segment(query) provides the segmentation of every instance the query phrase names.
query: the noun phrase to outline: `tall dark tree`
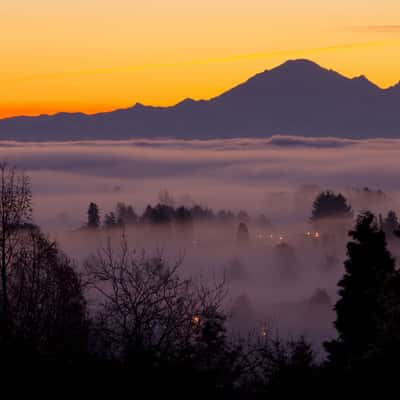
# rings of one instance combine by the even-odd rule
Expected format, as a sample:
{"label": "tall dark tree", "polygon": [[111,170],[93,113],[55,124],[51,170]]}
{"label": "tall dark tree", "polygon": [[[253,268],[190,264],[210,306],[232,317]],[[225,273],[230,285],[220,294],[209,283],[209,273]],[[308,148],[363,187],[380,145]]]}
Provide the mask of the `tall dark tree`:
{"label": "tall dark tree", "polygon": [[355,229],[350,232],[351,241],[347,244],[347,259],[344,264],[345,268],[345,274],[338,284],[339,288],[339,299],[336,304],[335,308],[337,315],[335,326],[338,332],[338,338],[325,344],[330,365],[344,371],[374,371],[374,375],[383,370],[388,371],[400,355],[400,277],[393,258],[387,248],[384,232],[379,229],[375,216],[367,212],[360,215],[357,220]]}
{"label": "tall dark tree", "polygon": [[95,203],[91,202],[89,205],[87,214],[88,214],[87,228],[91,228],[96,229],[100,227],[100,217],[98,205]]}
{"label": "tall dark tree", "polygon": [[352,218],[353,214],[352,208],[347,202],[345,198],[341,193],[337,194],[330,191],[326,191],[319,194],[314,201],[312,208],[312,212],[311,221],[316,222],[324,219],[335,218],[345,219]]}

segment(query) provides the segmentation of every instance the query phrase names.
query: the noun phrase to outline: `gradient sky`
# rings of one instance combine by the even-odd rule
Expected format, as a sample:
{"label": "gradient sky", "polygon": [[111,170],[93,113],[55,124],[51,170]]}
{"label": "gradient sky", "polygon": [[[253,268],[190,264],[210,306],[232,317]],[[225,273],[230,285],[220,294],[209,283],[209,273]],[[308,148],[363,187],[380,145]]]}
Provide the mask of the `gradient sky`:
{"label": "gradient sky", "polygon": [[364,74],[381,87],[387,87],[400,81],[400,0],[394,0],[190,0],[12,0],[0,5],[0,33],[1,51],[0,74],[0,117],[23,114],[32,115],[62,111],[76,111],[93,112],[131,106],[136,102],[155,105],[173,104],[187,97],[210,98],[263,70],[271,68],[290,58],[308,58],[349,76]]}

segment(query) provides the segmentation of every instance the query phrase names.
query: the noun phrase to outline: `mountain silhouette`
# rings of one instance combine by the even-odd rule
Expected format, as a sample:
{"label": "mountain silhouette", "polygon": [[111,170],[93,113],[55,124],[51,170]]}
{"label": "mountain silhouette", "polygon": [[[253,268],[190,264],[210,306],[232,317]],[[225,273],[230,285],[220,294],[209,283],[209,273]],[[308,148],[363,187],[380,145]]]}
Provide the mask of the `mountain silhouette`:
{"label": "mountain silhouette", "polygon": [[323,68],[313,62],[306,60],[291,60],[271,70],[267,70],[251,78],[247,81],[212,99],[198,101],[187,99],[171,107],[160,107],[146,106],[139,103],[130,108],[91,115],[79,113],[63,113],[33,117],[14,117],[0,120],[0,139],[45,141],[52,140],[111,139],[169,137],[191,139],[250,137],[267,137],[278,134],[321,137],[328,136],[355,138],[400,137],[400,83],[388,89],[381,89],[363,76],[350,79],[334,71]]}

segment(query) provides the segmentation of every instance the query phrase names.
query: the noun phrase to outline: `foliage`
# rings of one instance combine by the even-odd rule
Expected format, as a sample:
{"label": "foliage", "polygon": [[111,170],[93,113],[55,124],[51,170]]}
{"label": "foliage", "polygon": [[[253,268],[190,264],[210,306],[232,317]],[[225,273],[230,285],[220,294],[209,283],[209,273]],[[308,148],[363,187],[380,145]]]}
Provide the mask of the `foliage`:
{"label": "foliage", "polygon": [[353,214],[351,207],[347,202],[345,198],[342,194],[336,194],[330,191],[326,191],[319,194],[314,201],[312,208],[312,213],[311,220],[314,222],[325,219],[330,218],[338,218],[345,219],[352,218]]}

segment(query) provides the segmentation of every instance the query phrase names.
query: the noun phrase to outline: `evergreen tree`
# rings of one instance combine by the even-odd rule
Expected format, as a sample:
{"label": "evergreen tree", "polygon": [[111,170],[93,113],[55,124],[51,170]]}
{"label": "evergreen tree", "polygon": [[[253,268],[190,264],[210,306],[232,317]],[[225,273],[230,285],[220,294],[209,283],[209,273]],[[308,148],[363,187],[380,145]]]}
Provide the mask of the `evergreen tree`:
{"label": "evergreen tree", "polygon": [[373,214],[366,212],[359,216],[354,230],[350,232],[351,240],[347,246],[347,259],[344,264],[345,268],[345,274],[338,284],[339,288],[339,299],[336,304],[335,308],[337,315],[335,326],[338,332],[338,338],[324,344],[328,354],[328,364],[342,371],[361,373],[372,370],[374,376],[383,371],[389,371],[397,360],[400,353],[400,278],[399,273],[395,267],[395,262],[387,248],[384,232],[378,228],[377,221]]}
{"label": "evergreen tree", "polygon": [[318,221],[322,219],[331,218],[352,218],[353,214],[352,209],[343,195],[339,193],[337,195],[330,191],[321,192],[316,198],[313,204],[312,209],[312,213],[311,220],[314,222]]}
{"label": "evergreen tree", "polygon": [[99,228],[100,224],[100,218],[98,205],[96,203],[90,202],[89,206],[87,214],[88,214],[88,218],[87,227],[96,229]]}

